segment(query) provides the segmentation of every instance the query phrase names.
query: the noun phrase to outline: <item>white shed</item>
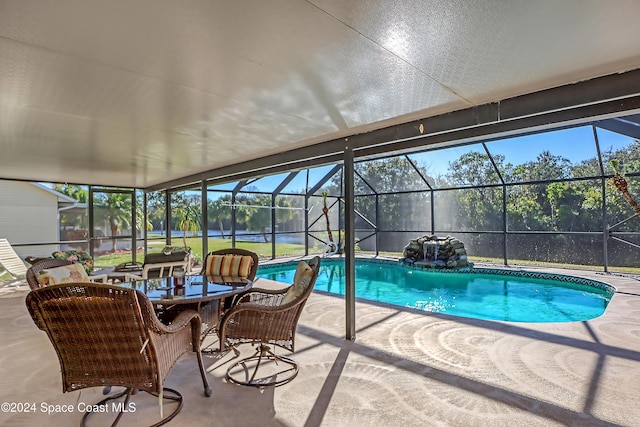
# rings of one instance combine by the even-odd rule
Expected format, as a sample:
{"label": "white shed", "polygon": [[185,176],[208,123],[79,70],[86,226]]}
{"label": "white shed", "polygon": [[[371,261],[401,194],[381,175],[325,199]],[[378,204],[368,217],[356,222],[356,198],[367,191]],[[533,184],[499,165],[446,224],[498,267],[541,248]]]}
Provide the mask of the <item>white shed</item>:
{"label": "white shed", "polygon": [[50,245],[16,246],[20,244],[56,242],[60,240],[59,213],[59,207],[72,205],[76,202],[73,198],[36,183],[4,180],[0,180],[0,238],[6,238],[13,246],[18,255],[23,258],[27,256],[50,256],[53,251],[58,250],[59,246],[54,244]]}

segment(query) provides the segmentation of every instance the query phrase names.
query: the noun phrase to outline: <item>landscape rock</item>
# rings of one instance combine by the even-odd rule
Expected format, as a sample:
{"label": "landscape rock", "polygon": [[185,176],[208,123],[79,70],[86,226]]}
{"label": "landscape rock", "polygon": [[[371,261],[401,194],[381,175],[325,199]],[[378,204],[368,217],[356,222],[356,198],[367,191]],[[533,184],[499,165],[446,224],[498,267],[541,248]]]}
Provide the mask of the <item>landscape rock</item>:
{"label": "landscape rock", "polygon": [[403,251],[403,257],[402,261],[406,263],[419,264],[425,267],[438,268],[454,268],[469,267],[468,255],[463,242],[456,238],[449,236],[442,238],[435,235],[425,235],[416,239],[412,239]]}

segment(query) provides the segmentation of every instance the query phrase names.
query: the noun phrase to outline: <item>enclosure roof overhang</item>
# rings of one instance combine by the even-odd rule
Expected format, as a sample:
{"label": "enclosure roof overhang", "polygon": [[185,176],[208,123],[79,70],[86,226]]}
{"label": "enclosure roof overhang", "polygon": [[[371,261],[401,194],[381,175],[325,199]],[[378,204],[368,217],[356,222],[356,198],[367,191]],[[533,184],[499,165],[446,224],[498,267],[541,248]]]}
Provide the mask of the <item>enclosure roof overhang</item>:
{"label": "enclosure roof overhang", "polygon": [[287,168],[315,162],[338,162],[347,142],[363,156],[426,145],[458,141],[638,112],[640,53],[639,1],[629,0],[614,3],[578,0],[558,2],[552,0],[497,2],[491,0],[434,2],[402,1],[279,0],[274,2],[208,2],[60,0],[55,2],[8,0],[0,4],[0,178],[158,189],[204,179],[255,173],[276,166]]}

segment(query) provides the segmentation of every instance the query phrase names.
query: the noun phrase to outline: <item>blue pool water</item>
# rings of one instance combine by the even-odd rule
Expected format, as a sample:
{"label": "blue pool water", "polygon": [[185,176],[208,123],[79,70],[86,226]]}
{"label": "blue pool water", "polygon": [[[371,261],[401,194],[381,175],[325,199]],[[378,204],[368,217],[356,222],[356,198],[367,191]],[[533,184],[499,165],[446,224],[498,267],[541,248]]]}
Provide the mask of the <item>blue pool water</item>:
{"label": "blue pool water", "polygon": [[[518,322],[563,322],[588,320],[603,314],[615,290],[612,286],[599,282],[570,276],[494,269],[471,269],[460,271],[439,271],[410,268],[397,262],[382,262],[378,260],[358,260],[356,264],[356,297],[426,311],[479,319]],[[322,260],[319,276],[315,286],[315,290],[344,295],[345,291],[345,266],[342,260]],[[257,276],[291,284],[297,263],[260,266]]]}

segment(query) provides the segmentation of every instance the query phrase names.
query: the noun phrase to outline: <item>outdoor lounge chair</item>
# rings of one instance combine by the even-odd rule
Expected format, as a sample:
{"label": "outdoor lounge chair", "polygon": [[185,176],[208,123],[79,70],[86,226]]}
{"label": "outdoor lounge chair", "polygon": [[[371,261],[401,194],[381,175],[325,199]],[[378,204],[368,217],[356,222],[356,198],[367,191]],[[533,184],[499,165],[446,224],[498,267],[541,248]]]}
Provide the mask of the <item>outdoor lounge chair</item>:
{"label": "outdoor lounge chair", "polygon": [[150,253],[146,255],[143,264],[138,272],[125,274],[124,281],[146,280],[151,278],[168,277],[172,276],[174,269],[181,268],[187,273],[189,269],[190,255],[189,251],[174,251],[166,253]]}
{"label": "outdoor lounge chair", "polygon": [[25,279],[27,270],[27,266],[17,254],[7,239],[0,239],[0,263],[4,269],[15,279],[6,286],[16,285],[20,284]]}
{"label": "outdoor lounge chair", "polygon": [[[221,352],[227,346],[231,347],[239,357],[238,344],[248,343],[256,345],[256,351],[252,356],[239,360],[228,368],[226,376],[229,381],[239,385],[258,387],[280,386],[293,380],[298,372],[298,365],[293,359],[275,354],[275,346],[294,352],[295,336],[298,320],[305,304],[312,291],[317,278],[320,264],[320,257],[315,257],[307,263],[301,260],[296,271],[293,285],[281,290],[276,290],[253,288],[240,296],[235,303],[222,317],[218,330]],[[274,347],[273,352],[270,346]]]}
{"label": "outdoor lounge chair", "polygon": [[[126,396],[124,402],[118,407],[127,409],[132,393],[139,390],[179,403],[168,417],[163,418],[162,399],[160,405],[160,422],[154,425],[164,424],[176,416],[183,406],[182,395],[175,390],[163,387],[164,382],[177,360],[188,351],[195,351],[206,397],[211,395],[200,350],[200,317],[195,310],[185,310],[176,317],[170,326],[162,325],[155,315],[152,305],[143,292],[114,285],[102,285],[86,283],[73,283],[48,286],[31,291],[26,298],[26,305],[36,325],[47,334],[59,358],[64,393],[90,387],[120,386],[126,389],[101,401],[96,405],[108,407],[108,413],[113,406],[110,401]],[[119,412],[112,425],[117,424],[123,413]],[[87,412],[83,417],[82,425],[91,413]]]}
{"label": "outdoor lounge chair", "polygon": [[[29,286],[32,290],[46,286],[39,278],[39,273],[45,270],[54,269],[73,265],[74,263],[70,261],[51,258],[43,258],[33,262],[35,263],[27,270],[26,279]],[[106,274],[100,274],[102,275],[82,276],[87,282],[95,282],[108,283],[108,278]]]}

